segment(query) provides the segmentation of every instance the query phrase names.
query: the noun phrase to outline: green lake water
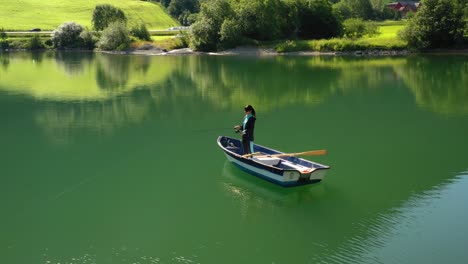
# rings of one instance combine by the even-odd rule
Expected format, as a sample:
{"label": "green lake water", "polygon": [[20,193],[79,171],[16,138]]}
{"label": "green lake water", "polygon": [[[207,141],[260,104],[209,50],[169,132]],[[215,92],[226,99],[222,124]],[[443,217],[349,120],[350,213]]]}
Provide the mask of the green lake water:
{"label": "green lake water", "polygon": [[[0,53],[0,264],[51,263],[276,263],[468,263],[468,253],[468,55],[413,55],[405,57],[300,57],[136,56],[87,53],[18,53]],[[219,135],[238,136],[231,128],[241,122],[245,104],[253,104],[257,113],[255,142],[287,153],[327,148],[328,156],[305,157],[332,167],[320,184],[285,189],[243,172],[229,163],[215,141]]]}

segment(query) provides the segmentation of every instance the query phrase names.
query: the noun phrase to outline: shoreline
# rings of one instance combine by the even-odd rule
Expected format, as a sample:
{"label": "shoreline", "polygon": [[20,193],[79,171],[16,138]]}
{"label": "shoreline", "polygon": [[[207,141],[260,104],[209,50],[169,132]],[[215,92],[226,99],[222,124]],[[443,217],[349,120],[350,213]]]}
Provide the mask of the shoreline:
{"label": "shoreline", "polygon": [[232,49],[216,52],[202,52],[194,51],[189,48],[176,49],[168,51],[155,46],[138,48],[130,50],[117,52],[118,51],[97,51],[112,54],[144,55],[157,56],[193,55],[225,56],[247,56],[262,57],[285,56],[402,56],[416,54],[460,54],[464,55],[468,54],[468,49],[436,49],[417,52],[405,49],[403,50],[366,50],[344,51],[328,51],[324,52],[314,51],[302,51],[286,52],[282,53],[274,51],[272,48],[261,48],[253,46],[240,46]]}
{"label": "shoreline", "polygon": [[100,52],[111,54],[137,55],[160,56],[192,55],[224,56],[246,56],[263,57],[286,56],[394,56],[414,54],[416,53],[408,50],[362,50],[341,52],[335,51],[320,52],[318,51],[305,51],[285,52],[283,53],[277,52],[270,48],[261,48],[249,46],[243,46],[232,49],[216,52],[202,52],[194,51],[189,48],[178,49],[167,51],[153,46],[150,48],[146,47],[123,51],[97,51]]}
{"label": "shoreline", "polygon": [[[84,49],[66,49],[62,51],[93,52],[110,54],[131,55],[160,56],[178,56],[197,55],[220,56],[243,56],[264,57],[287,56],[359,56],[372,57],[401,56],[417,54],[441,54],[439,55],[453,54],[468,55],[468,49],[435,49],[422,51],[398,50],[366,50],[344,51],[325,51],[327,52],[312,51],[277,52],[270,48],[261,48],[253,46],[242,46],[227,50],[216,52],[204,52],[194,51],[189,48],[185,48],[170,50],[169,51],[152,45],[146,45],[141,47],[122,51],[82,50]],[[27,51],[61,51],[63,50],[49,49],[30,50],[28,49],[9,49],[1,50],[0,48],[0,54],[4,52]]]}

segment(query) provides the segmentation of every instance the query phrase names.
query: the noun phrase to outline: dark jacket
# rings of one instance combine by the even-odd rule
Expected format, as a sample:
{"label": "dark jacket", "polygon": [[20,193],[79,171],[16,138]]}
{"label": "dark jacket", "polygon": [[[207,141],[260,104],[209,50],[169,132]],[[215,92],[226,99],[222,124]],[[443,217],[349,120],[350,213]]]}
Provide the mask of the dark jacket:
{"label": "dark jacket", "polygon": [[[256,118],[253,116],[251,116],[245,125],[245,129],[243,129],[242,134],[242,140],[245,141],[254,141],[254,131]],[[244,128],[242,124],[241,123],[241,127]]]}

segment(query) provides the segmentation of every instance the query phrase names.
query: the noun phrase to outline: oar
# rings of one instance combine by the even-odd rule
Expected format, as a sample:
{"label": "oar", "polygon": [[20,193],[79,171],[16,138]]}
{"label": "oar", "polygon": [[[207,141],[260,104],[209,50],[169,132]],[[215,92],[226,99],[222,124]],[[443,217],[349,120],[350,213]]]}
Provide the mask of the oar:
{"label": "oar", "polygon": [[274,157],[293,156],[311,156],[322,155],[326,155],[328,151],[324,150],[314,150],[312,151],[301,152],[295,153],[286,153],[280,154],[266,155],[256,156],[257,158],[262,157]]}
{"label": "oar", "polygon": [[261,152],[253,152],[255,153],[245,154],[241,156],[243,157],[248,157],[256,155],[261,154]]}

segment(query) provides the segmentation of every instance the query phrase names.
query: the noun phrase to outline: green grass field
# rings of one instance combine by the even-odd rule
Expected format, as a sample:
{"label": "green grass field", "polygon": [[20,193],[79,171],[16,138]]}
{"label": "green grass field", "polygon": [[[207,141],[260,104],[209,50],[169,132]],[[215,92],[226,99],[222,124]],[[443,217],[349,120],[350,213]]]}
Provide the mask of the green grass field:
{"label": "green grass field", "polygon": [[65,0],[49,0],[45,1],[31,0],[0,0],[0,27],[8,31],[23,30],[28,30],[34,28],[39,28],[43,30],[54,30],[60,25],[65,22],[73,21],[91,29],[92,25],[91,20],[93,11],[96,5],[106,3],[122,9],[127,16],[129,28],[133,25],[144,23],[149,30],[157,30],[166,29],[173,26],[179,26],[178,22],[165,13],[160,5],[144,1],[136,0],[77,0],[73,1]]}
{"label": "green grass field", "polygon": [[169,39],[173,39],[175,37],[172,35],[164,35],[162,36],[151,36],[151,40],[154,41],[161,41],[165,40],[164,41]]}
{"label": "green grass field", "polygon": [[372,36],[365,36],[361,38],[355,39],[338,38],[315,40],[282,41],[278,43],[274,43],[274,48],[279,52],[304,51],[340,51],[363,50],[377,49],[382,50],[398,50],[405,49],[407,46],[405,42],[398,37],[398,32],[406,26],[406,21],[385,21],[378,23],[378,28],[379,34]]}
{"label": "green grass field", "polygon": [[359,40],[363,43],[366,43],[370,45],[381,46],[389,46],[389,45],[393,47],[398,46],[404,46],[407,44],[402,40],[398,38],[398,32],[403,29],[407,22],[405,21],[386,21],[378,23],[378,28],[379,34],[374,36],[369,37],[364,37]]}

